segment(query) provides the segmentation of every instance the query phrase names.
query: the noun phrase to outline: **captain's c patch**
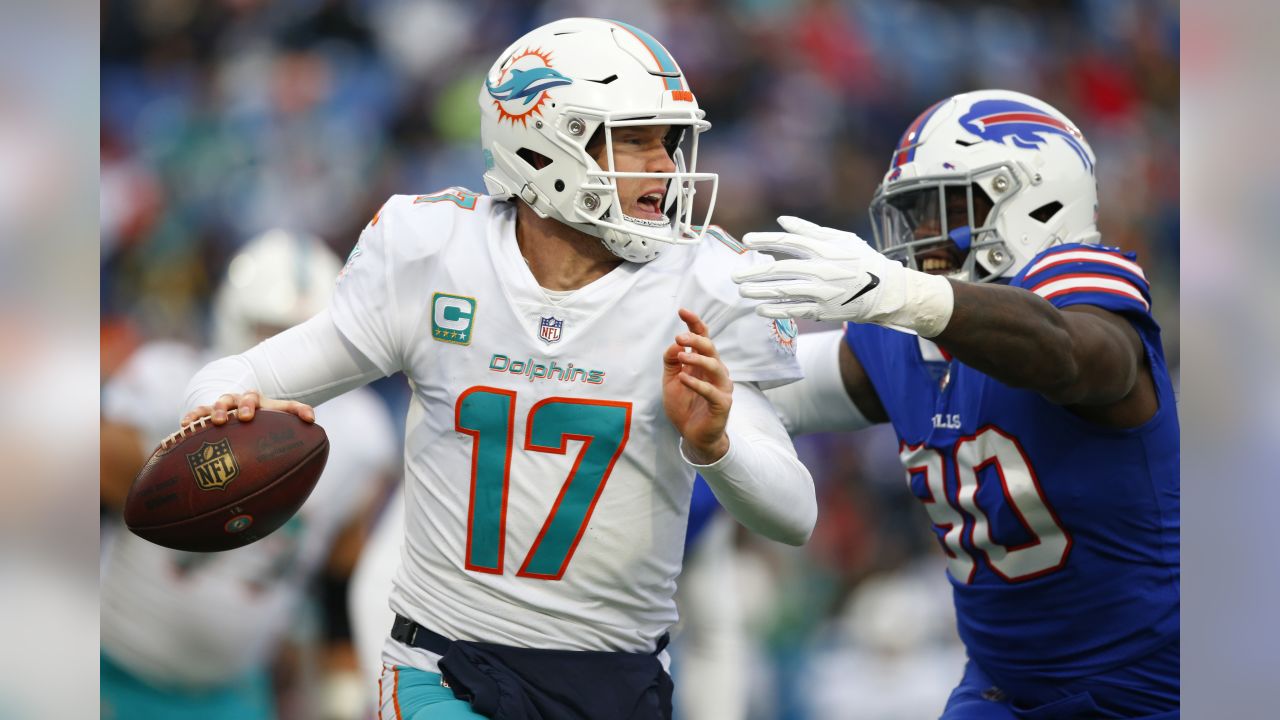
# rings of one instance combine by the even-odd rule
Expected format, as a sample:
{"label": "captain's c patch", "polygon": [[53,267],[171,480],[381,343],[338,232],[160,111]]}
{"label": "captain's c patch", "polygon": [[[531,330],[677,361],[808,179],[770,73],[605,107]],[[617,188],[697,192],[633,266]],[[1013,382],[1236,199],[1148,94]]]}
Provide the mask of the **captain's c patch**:
{"label": "captain's c patch", "polygon": [[476,299],[469,297],[437,292],[432,297],[432,338],[438,341],[461,345],[470,345],[476,308]]}

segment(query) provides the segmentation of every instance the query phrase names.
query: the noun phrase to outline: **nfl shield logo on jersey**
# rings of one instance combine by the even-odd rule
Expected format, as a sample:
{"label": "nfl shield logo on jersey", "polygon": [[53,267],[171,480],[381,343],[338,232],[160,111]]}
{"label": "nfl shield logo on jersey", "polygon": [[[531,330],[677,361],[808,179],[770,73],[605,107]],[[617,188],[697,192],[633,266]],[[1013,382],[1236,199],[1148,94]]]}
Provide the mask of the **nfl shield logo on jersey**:
{"label": "nfl shield logo on jersey", "polygon": [[548,344],[556,342],[560,339],[564,322],[563,320],[558,320],[552,316],[541,318],[539,333],[540,339]]}

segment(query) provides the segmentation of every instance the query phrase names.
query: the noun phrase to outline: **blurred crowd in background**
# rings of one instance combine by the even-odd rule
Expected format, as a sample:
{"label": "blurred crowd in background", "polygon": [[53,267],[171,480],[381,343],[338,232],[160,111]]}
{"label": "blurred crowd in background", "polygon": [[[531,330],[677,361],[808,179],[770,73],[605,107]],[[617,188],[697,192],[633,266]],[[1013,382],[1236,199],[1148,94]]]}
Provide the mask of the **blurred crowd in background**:
{"label": "blurred crowd in background", "polygon": [[[1014,0],[972,3],[913,0],[636,0],[512,2],[497,0],[104,0],[101,23],[101,302],[103,378],[145,340],[167,338],[206,344],[211,297],[229,257],[251,237],[274,226],[313,233],[344,257],[373,213],[393,193],[427,193],[456,184],[483,191],[477,97],[484,73],[501,50],[525,31],[561,16],[592,15],[629,21],[661,39],[680,64],[714,128],[703,137],[698,169],[721,174],[714,221],[736,235],[771,227],[782,212],[870,236],[866,208],[904,128],[929,104],[959,91],[998,86],[1039,96],[1069,115],[1097,152],[1102,241],[1138,253],[1150,281],[1172,371],[1178,369],[1179,165],[1179,19],[1176,1]],[[939,711],[962,666],[947,581],[926,517],[904,486],[893,433],[883,427],[853,436],[813,436],[796,443],[819,484],[820,520],[812,542],[796,550],[744,538],[739,593],[747,600],[755,648],[751,657],[752,718],[919,718]],[[401,421],[408,395],[402,378],[391,378],[377,387]]]}

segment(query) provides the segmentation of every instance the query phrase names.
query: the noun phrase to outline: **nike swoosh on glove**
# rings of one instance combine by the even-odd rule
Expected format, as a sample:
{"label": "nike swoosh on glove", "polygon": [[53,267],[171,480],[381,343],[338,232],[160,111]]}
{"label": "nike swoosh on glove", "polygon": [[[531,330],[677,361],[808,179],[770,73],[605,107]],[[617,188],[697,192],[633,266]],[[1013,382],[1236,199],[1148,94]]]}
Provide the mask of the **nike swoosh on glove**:
{"label": "nike swoosh on glove", "polygon": [[741,240],[751,250],[777,252],[797,257],[737,271],[732,276],[743,298],[768,301],[756,307],[756,312],[763,317],[845,321],[876,324],[933,338],[945,328],[950,319],[954,302],[953,290],[948,279],[912,270],[880,254],[854,233],[825,228],[796,217],[782,216],[777,219],[784,232],[752,232]]}

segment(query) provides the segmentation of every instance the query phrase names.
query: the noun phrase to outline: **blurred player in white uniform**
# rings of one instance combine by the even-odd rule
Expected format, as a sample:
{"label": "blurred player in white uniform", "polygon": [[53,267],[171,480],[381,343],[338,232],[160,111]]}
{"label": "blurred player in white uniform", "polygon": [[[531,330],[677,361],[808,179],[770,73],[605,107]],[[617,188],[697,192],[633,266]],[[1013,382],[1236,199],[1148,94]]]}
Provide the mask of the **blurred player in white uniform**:
{"label": "blurred player in white uniform", "polygon": [[[114,518],[105,531],[101,581],[102,717],[129,720],[196,718],[246,720],[277,717],[270,668],[296,618],[309,584],[321,570],[336,538],[396,463],[392,423],[382,403],[368,390],[342,396],[318,409],[318,418],[330,437],[331,449],[326,469],[310,498],[285,527],[252,546],[211,554],[184,553],[154,545],[126,531],[118,513],[133,476],[145,460],[147,451],[172,431],[174,420],[181,415],[184,383],[212,356],[176,342],[154,342],[141,347],[103,389],[103,443],[115,460],[104,461],[102,495]],[[215,302],[216,351],[248,347],[266,332],[298,322],[324,309],[341,262],[318,241],[274,230],[251,242],[234,258]]]}
{"label": "blurred player in white uniform", "polygon": [[206,366],[189,385],[187,420],[211,411],[216,425],[234,408],[244,418],[260,405],[311,417],[309,405],[397,371],[407,374],[413,393],[406,429],[406,534],[389,604],[398,616],[385,648],[380,700],[382,718],[551,717],[669,717],[671,692],[662,650],[677,616],[673,596],[680,565],[694,471],[701,471],[722,504],[748,528],[791,545],[807,541],[817,516],[813,484],[761,389],[797,379],[793,324],[758,318],[728,279],[733,269],[767,261],[706,224],[712,202],[695,225],[694,186],[713,201],[716,175],[696,172],[697,135],[709,127],[674,59],[650,35],[620,22],[571,18],[540,27],[501,54],[480,90],[487,196],[456,188],[426,195],[393,196],[370,222],[348,260],[329,311],[248,351]]}

